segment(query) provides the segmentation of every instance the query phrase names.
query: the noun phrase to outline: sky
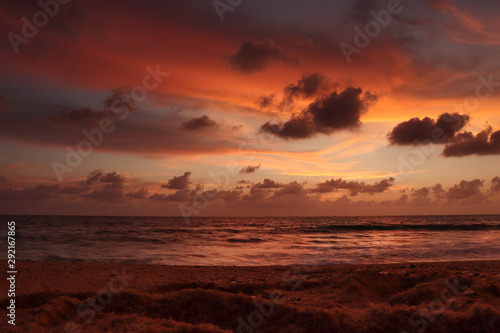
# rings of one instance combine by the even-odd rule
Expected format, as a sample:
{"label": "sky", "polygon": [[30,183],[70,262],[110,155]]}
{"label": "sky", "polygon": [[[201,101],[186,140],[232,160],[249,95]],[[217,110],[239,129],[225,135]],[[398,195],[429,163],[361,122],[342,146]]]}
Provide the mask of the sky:
{"label": "sky", "polygon": [[0,214],[132,215],[215,216],[500,214],[500,116],[497,109],[500,99],[500,3],[496,1],[407,0],[303,1],[294,0],[136,1],[53,0],[21,1],[5,0],[0,11],[0,150]]}

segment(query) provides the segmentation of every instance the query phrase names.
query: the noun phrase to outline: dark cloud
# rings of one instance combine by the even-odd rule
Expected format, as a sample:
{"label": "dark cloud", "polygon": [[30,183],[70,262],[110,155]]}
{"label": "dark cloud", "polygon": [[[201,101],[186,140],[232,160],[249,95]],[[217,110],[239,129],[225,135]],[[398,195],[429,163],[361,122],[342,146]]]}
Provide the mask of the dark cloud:
{"label": "dark cloud", "polygon": [[243,200],[260,200],[268,198],[270,194],[270,191],[265,189],[252,186],[249,192],[242,197]]}
{"label": "dark cloud", "polygon": [[388,134],[388,138],[391,145],[417,145],[434,143],[438,144],[448,142],[453,139],[458,132],[469,122],[470,118],[469,116],[465,114],[461,115],[457,113],[446,113],[439,116],[437,120],[426,117],[422,119],[418,118],[413,118],[408,121],[399,124]]}
{"label": "dark cloud", "polygon": [[82,195],[82,198],[88,200],[94,200],[104,202],[120,202],[124,201],[125,196],[124,195],[123,185],[126,179],[121,175],[114,171],[110,173],[103,173],[98,169],[91,174],[87,180],[87,185],[89,179],[92,179],[94,184],[98,174],[100,176],[99,179],[100,182],[105,184],[102,188],[96,189],[89,193]]}
{"label": "dark cloud", "polygon": [[299,139],[308,138],[317,135],[318,133],[329,134],[335,131],[341,130],[358,128],[361,124],[360,118],[376,100],[378,97],[368,92],[363,93],[361,88],[348,87],[343,91],[339,93],[335,91],[328,96],[317,99],[298,115],[293,116],[291,119],[284,123],[273,124],[268,122],[261,126],[260,130],[264,132],[268,132],[285,139]]}
{"label": "dark cloud", "polygon": [[474,180],[470,181],[463,180],[458,184],[448,189],[447,194],[447,198],[450,200],[458,200],[474,198],[474,197],[482,199],[483,195],[481,191],[481,187],[483,187],[484,181],[479,179]]}
{"label": "dark cloud", "polygon": [[201,128],[211,128],[216,127],[218,126],[216,122],[208,117],[207,115],[203,115],[200,117],[194,118],[189,120],[189,121],[184,122],[182,125],[184,129],[193,130],[197,130]]}
{"label": "dark cloud", "polygon": [[181,189],[172,194],[164,194],[156,193],[150,196],[148,199],[153,200],[165,202],[184,202],[189,201],[192,197],[192,191],[187,189]]}
{"label": "dark cloud", "polygon": [[355,196],[361,193],[367,193],[372,195],[376,193],[381,193],[387,190],[392,187],[395,180],[394,178],[385,179],[375,183],[376,184],[366,184],[365,182],[351,181],[347,181],[341,178],[335,179],[328,180],[322,183],[318,183],[315,188],[310,191],[316,193],[324,193],[337,191],[341,189],[349,190],[351,196]]}
{"label": "dark cloud", "polygon": [[86,188],[85,187],[77,186],[67,186],[69,187],[65,187],[59,190],[59,193],[64,194],[74,195],[79,194],[86,192]]}
{"label": "dark cloud", "polygon": [[500,177],[496,177],[492,179],[491,184],[492,182],[491,188],[491,192],[496,193],[500,193]]}
{"label": "dark cloud", "polygon": [[186,172],[181,176],[175,176],[166,183],[161,185],[162,188],[181,190],[187,189],[190,184],[190,180],[189,180],[191,173],[192,172]]}
{"label": "dark cloud", "polygon": [[491,127],[475,135],[470,132],[459,133],[450,143],[448,143],[443,152],[443,156],[448,157],[459,157],[473,155],[496,155],[500,154],[500,131],[493,132]]}
{"label": "dark cloud", "polygon": [[98,181],[101,177],[103,175],[103,171],[99,169],[92,171],[89,175],[86,180],[86,185],[91,185]]}
{"label": "dark cloud", "polygon": [[102,175],[100,179],[100,182],[105,183],[114,183],[112,184],[124,183],[125,181],[124,177],[121,175],[114,171],[113,172]]}
{"label": "dark cloud", "polygon": [[111,91],[111,93],[103,102],[103,110],[93,110],[92,108],[88,107],[77,108],[68,112],[65,110],[60,110],[54,115],[48,118],[51,123],[62,124],[68,124],[72,123],[87,126],[94,126],[99,123],[100,120],[107,118],[113,120],[117,118],[126,116],[131,111],[137,108],[137,103],[132,100],[131,96],[120,89],[115,89]]}
{"label": "dark cloud", "polygon": [[3,183],[5,183],[7,181],[5,176],[0,176],[0,184]]}
{"label": "dark cloud", "polygon": [[40,184],[35,187],[25,187],[22,189],[6,188],[0,189],[0,202],[17,201],[22,201],[28,203],[35,201],[40,201],[49,199],[57,197],[59,189],[59,185],[48,185]]}
{"label": "dark cloud", "polygon": [[275,98],[275,95],[273,94],[265,96],[260,96],[258,101],[257,104],[258,105],[260,109],[266,109],[272,106]]}
{"label": "dark cloud", "polygon": [[241,173],[253,173],[260,168],[261,165],[259,164],[260,165],[252,166],[251,165],[243,168],[238,172]]}
{"label": "dark cloud", "polygon": [[320,73],[316,73],[312,74],[304,74],[297,84],[291,84],[284,88],[284,98],[285,102],[293,102],[294,99],[299,98],[308,98],[321,95],[327,93],[331,86],[328,78],[324,75]]}
{"label": "dark cloud", "polygon": [[252,188],[259,189],[271,189],[282,188],[284,185],[273,180],[266,178],[262,181],[264,182],[261,182],[254,184]]}
{"label": "dark cloud", "polygon": [[126,198],[137,199],[143,199],[147,198],[148,192],[148,190],[144,188],[142,188],[135,191],[129,191],[125,196]]}
{"label": "dark cloud", "polygon": [[267,39],[261,42],[255,42],[251,41],[243,43],[235,55],[231,55],[229,59],[232,68],[244,73],[253,73],[262,70],[271,62],[280,62],[288,64],[296,64],[297,60],[269,39]]}
{"label": "dark cloud", "polygon": [[250,184],[250,181],[244,180],[240,180],[236,183],[239,184]]}
{"label": "dark cloud", "polygon": [[10,105],[7,99],[4,95],[0,94],[0,112],[5,112],[9,110],[10,109]]}
{"label": "dark cloud", "polygon": [[101,120],[106,118],[110,119],[114,119],[118,117],[117,113],[110,111],[95,111],[88,107],[83,108],[75,109],[69,112],[64,110],[60,110],[54,115],[48,118],[51,123],[65,124],[73,123],[85,126],[95,126]]}
{"label": "dark cloud", "polygon": [[307,192],[306,191],[303,186],[303,185],[295,181],[293,181],[279,189],[274,192],[274,196],[292,195],[299,196],[305,196]]}
{"label": "dark cloud", "polygon": [[239,191],[234,190],[230,191],[219,191],[218,198],[219,198],[225,201],[231,201],[240,200],[242,196],[242,191]]}

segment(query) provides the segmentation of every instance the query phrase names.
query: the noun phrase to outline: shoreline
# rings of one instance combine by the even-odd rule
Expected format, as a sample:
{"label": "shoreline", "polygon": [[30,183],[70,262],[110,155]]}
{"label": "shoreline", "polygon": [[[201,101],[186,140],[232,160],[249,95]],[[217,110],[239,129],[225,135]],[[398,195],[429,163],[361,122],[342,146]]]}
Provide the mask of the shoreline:
{"label": "shoreline", "polygon": [[[16,329],[23,332],[52,331],[62,332],[68,322],[74,323],[84,332],[105,331],[114,325],[124,325],[127,330],[144,326],[153,332],[182,330],[189,332],[213,332],[236,331],[238,327],[244,331],[285,332],[295,327],[298,332],[342,330],[349,332],[415,332],[425,324],[429,332],[497,332],[500,327],[500,260],[395,263],[387,264],[355,264],[272,266],[183,266],[47,261],[26,261],[18,261],[16,300],[18,305]],[[448,330],[462,322],[468,322],[463,331]],[[84,301],[97,300],[97,311],[91,309]],[[2,317],[6,318],[5,309],[7,298],[1,297]],[[1,289],[7,291],[7,280],[2,278]],[[251,326],[248,320],[252,313],[257,317]],[[170,310],[162,310],[164,302],[168,302]],[[476,324],[488,330],[472,330]],[[442,302],[443,293],[452,301]],[[442,308],[434,309],[440,301]],[[273,315],[266,316],[272,307]],[[420,313],[430,313],[427,318]],[[0,325],[6,325],[6,319]]]}

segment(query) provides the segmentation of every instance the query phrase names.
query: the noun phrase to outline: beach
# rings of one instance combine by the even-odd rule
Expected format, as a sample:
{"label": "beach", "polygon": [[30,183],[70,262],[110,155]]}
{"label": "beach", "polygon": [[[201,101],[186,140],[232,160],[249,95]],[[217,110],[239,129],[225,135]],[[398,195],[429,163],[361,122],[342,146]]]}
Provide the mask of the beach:
{"label": "beach", "polygon": [[[17,262],[16,289],[16,326],[8,325],[6,319],[2,320],[0,330],[18,332],[407,332],[500,332],[500,261],[479,261],[356,265],[228,266],[180,266],[23,260]],[[1,299],[2,317],[6,318],[9,299],[5,297]],[[0,283],[2,290],[9,290],[8,281],[4,277]]]}

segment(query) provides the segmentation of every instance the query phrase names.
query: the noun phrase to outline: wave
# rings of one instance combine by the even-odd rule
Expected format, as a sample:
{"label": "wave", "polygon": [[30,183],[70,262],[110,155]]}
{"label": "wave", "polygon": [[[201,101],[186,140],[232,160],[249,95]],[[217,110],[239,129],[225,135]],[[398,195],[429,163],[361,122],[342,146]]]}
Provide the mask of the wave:
{"label": "wave", "polygon": [[242,239],[236,238],[229,238],[228,240],[229,242],[244,243],[256,243],[263,242],[265,241],[259,238]]}
{"label": "wave", "polygon": [[392,231],[403,230],[420,231],[418,230],[427,231],[448,231],[452,230],[459,231],[471,231],[494,230],[500,230],[500,224],[423,224],[409,224],[405,225],[332,225],[313,227],[304,227],[298,228],[299,231],[307,233],[325,233],[338,231],[342,232],[343,231],[349,232],[350,231]]}

